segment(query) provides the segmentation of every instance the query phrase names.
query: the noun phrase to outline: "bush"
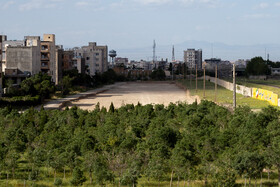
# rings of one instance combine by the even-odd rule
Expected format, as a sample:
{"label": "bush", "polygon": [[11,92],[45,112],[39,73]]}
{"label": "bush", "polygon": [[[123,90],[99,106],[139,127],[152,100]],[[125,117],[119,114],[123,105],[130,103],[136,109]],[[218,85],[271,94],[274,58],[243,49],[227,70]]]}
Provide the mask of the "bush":
{"label": "bush", "polygon": [[17,96],[10,98],[1,98],[0,101],[0,106],[37,106],[35,105],[41,104],[41,99],[39,95],[33,97],[31,96]]}
{"label": "bush", "polygon": [[58,186],[62,185],[62,179],[60,178],[56,178],[54,184],[54,186]]}
{"label": "bush", "polygon": [[86,178],[83,173],[80,169],[81,168],[75,167],[73,171],[71,183],[72,184],[75,186],[82,185],[86,180]]}

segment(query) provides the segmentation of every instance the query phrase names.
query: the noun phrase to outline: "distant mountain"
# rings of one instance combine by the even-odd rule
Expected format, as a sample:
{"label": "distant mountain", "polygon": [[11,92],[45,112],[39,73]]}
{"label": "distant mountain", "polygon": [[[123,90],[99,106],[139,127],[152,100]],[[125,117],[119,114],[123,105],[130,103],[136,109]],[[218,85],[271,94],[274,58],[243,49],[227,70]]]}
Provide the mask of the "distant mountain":
{"label": "distant mountain", "polygon": [[[212,58],[210,57],[219,58],[223,60],[227,60],[234,61],[240,59],[250,59],[256,56],[262,56],[264,59],[266,53],[270,55],[270,60],[275,61],[280,61],[280,44],[267,44],[245,45],[230,45],[222,43],[212,43],[204,41],[198,41],[190,40],[185,42],[174,45],[175,49],[175,56],[176,60],[183,60],[183,51],[189,48],[202,49],[203,51],[203,59]],[[148,60],[152,60],[153,51],[152,44],[148,47],[125,49],[116,49],[118,56],[122,57],[126,57],[132,60],[141,60],[139,59]],[[157,45],[156,50],[156,54],[159,59],[163,58],[164,59],[168,58],[168,60],[172,58],[172,45]],[[213,48],[213,53],[211,52]]]}

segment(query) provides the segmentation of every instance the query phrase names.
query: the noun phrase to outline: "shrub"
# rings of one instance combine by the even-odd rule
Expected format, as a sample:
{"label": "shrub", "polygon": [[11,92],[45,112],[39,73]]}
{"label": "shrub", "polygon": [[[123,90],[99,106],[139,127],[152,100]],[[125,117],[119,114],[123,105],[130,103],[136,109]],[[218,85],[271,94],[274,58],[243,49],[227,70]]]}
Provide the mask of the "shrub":
{"label": "shrub", "polygon": [[60,178],[56,178],[54,184],[55,186],[59,186],[62,185],[62,179]]}
{"label": "shrub", "polygon": [[80,169],[81,168],[75,167],[73,171],[71,183],[72,184],[75,186],[82,185],[86,180],[86,178],[83,173]]}

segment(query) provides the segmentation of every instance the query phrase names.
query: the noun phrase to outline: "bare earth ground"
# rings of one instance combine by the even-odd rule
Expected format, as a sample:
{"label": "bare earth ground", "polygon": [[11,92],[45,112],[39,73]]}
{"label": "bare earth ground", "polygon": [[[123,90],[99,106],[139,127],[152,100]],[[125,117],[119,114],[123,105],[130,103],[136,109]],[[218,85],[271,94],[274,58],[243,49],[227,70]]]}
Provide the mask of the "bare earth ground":
{"label": "bare earth ground", "polygon": [[136,105],[139,101],[142,105],[151,104],[164,104],[166,107],[170,103],[182,102],[191,103],[195,102],[195,98],[190,97],[184,90],[169,82],[141,82],[137,83],[133,82],[134,83],[127,83],[121,84],[106,91],[102,93],[84,98],[76,101],[69,102],[69,103],[65,105],[70,107],[76,105],[82,109],[89,110],[93,110],[99,101],[101,107],[103,106],[108,109],[111,103],[112,102],[116,108],[118,108],[126,104],[134,104]]}

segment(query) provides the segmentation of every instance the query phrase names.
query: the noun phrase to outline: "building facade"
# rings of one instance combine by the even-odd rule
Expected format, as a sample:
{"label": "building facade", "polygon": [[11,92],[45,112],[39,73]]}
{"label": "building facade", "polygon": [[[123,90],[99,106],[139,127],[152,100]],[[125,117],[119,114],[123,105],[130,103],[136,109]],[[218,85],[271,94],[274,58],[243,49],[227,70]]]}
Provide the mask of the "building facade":
{"label": "building facade", "polygon": [[18,84],[24,79],[40,72],[40,37],[38,36],[26,36],[23,41],[5,41],[4,44],[2,70],[7,78],[13,80],[14,84]]}
{"label": "building facade", "polygon": [[54,68],[54,76],[53,76],[55,84],[57,85],[61,82],[63,74],[63,63],[64,51],[63,46],[56,46],[55,55],[55,64],[53,68]]}
{"label": "building facade", "polygon": [[3,77],[2,72],[2,46],[3,48],[2,43],[7,40],[7,36],[5,35],[0,35],[0,98],[2,95],[2,75]]}
{"label": "building facade", "polygon": [[83,58],[85,59],[86,69],[87,69],[86,72],[87,73],[92,76],[93,76],[97,73],[103,73],[108,70],[108,47],[106,46],[98,46],[97,47],[96,42],[89,42],[89,44],[88,46],[84,46],[80,48],[74,48],[74,56],[77,58]]}
{"label": "building facade", "polygon": [[63,70],[66,71],[70,70],[75,69],[75,63],[74,65],[75,61],[73,60],[74,58],[74,51],[72,50],[67,50],[66,52],[66,49],[63,53],[63,57],[62,61],[63,59],[62,67],[63,65]]}
{"label": "building facade", "polygon": [[56,66],[56,50],[55,39],[55,35],[53,34],[44,34],[43,37],[43,41],[41,41],[41,72],[45,73],[52,77],[52,81],[56,83],[57,84],[56,79],[57,81]]}
{"label": "building facade", "polygon": [[193,49],[189,49],[185,51],[184,52],[184,61],[187,65],[188,68],[195,69],[197,64],[197,66],[198,69],[202,69],[202,50],[200,49],[197,50]]}

